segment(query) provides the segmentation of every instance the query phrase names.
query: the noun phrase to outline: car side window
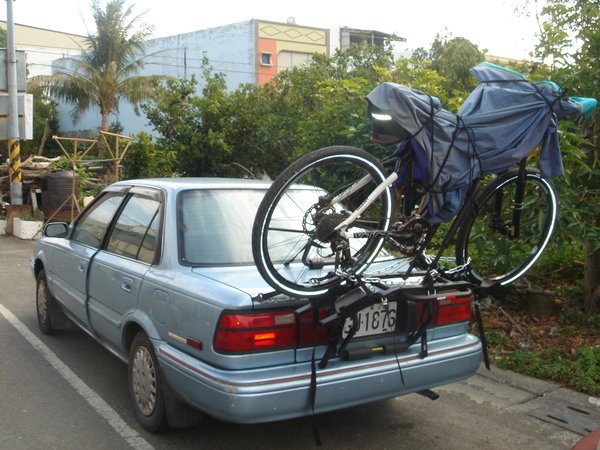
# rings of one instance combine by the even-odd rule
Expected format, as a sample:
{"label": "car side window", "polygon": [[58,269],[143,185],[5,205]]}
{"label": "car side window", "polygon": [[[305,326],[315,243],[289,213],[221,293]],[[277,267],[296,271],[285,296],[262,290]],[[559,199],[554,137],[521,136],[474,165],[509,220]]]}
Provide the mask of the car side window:
{"label": "car side window", "polygon": [[106,251],[134,259],[151,264],[154,262],[157,244],[159,225],[159,212],[160,202],[155,199],[139,195],[133,195],[128,201],[118,218],[112,231],[106,249]]}
{"label": "car side window", "polygon": [[100,199],[78,219],[74,227],[71,239],[82,244],[95,248],[99,248],[110,223],[124,196],[124,193],[108,193]]}

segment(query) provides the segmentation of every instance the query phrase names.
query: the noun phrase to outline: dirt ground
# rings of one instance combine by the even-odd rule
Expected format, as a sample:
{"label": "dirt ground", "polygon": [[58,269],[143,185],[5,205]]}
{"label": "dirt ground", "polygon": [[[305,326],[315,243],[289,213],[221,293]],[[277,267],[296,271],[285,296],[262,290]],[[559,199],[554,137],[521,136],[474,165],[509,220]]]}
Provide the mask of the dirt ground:
{"label": "dirt ground", "polygon": [[[529,312],[521,307],[510,304],[495,302],[486,306],[482,312],[485,329],[490,330],[500,331],[509,336],[514,344],[514,350],[523,349],[539,350],[552,347],[557,348],[565,355],[572,353],[573,349],[583,346],[595,346],[600,345],[600,338],[599,331],[590,324],[580,323],[574,323],[572,319],[566,319],[570,316],[579,316],[584,314],[580,309],[573,306],[565,306],[558,300],[556,310],[553,314],[540,315]],[[565,316],[565,310],[569,312]],[[510,350],[502,350],[506,353]]]}

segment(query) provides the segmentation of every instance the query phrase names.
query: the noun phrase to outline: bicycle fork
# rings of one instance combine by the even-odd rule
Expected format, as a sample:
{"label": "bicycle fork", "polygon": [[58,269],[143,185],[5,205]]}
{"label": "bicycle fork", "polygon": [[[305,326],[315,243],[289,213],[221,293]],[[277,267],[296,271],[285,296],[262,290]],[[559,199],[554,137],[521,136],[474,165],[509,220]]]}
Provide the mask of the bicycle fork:
{"label": "bicycle fork", "polygon": [[520,235],[521,218],[524,202],[525,189],[527,172],[526,171],[526,159],[522,159],[519,164],[519,168],[518,177],[516,183],[514,198],[512,200],[512,218],[509,228],[505,223],[502,217],[502,213],[504,198],[504,192],[499,189],[494,195],[494,208],[492,212],[492,217],[490,227],[495,230],[511,239],[517,239]]}
{"label": "bicycle fork", "polygon": [[519,237],[520,233],[520,221],[524,198],[526,179],[526,160],[525,158],[520,161],[518,177],[516,185],[515,197],[513,203],[512,231],[511,238],[514,239]]}

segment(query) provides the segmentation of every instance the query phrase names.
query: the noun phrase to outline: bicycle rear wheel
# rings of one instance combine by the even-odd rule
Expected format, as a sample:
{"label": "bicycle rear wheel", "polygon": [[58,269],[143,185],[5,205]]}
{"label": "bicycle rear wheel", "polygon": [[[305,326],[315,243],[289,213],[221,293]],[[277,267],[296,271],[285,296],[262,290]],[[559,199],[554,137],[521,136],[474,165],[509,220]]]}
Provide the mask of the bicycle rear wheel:
{"label": "bicycle rear wheel", "polygon": [[547,246],[556,221],[557,211],[557,196],[550,182],[533,169],[527,169],[525,179],[523,205],[521,210],[518,231],[516,235],[514,226],[515,196],[518,180],[518,171],[510,171],[500,176],[484,189],[477,197],[473,211],[459,230],[457,238],[456,255],[458,264],[463,264],[470,260],[469,273],[478,283],[508,285],[522,276],[533,266]]}
{"label": "bicycle rear wheel", "polygon": [[383,244],[392,216],[392,197],[389,187],[383,190],[357,219],[340,229],[335,229],[372,194],[376,187],[385,181],[384,168],[378,159],[363,150],[351,147],[335,146],[314,151],[296,161],[282,172],[268,190],[258,210],[253,229],[252,242],[254,260],[261,275],[277,291],[299,297],[312,297],[322,295],[351,276],[360,275],[376,257]]}

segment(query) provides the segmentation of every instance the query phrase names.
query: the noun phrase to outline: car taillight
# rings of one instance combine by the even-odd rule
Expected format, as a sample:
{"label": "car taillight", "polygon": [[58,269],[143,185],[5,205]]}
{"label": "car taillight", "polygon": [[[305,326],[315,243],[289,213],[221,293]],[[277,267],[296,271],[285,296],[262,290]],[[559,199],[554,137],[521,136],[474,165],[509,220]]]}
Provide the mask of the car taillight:
{"label": "car taillight", "polygon": [[468,321],[471,316],[471,305],[472,295],[449,295],[447,296],[438,298],[436,307],[434,324],[439,326],[457,322]]}
{"label": "car taillight", "polygon": [[298,345],[299,347],[323,344],[327,344],[327,330],[324,326],[320,325],[315,326],[314,323],[328,316],[329,314],[328,309],[322,308],[317,311],[310,312],[299,316],[299,340]]}
{"label": "car taillight", "polygon": [[[292,310],[283,311],[242,313],[236,312],[227,312],[222,314],[217,325],[214,341],[214,347],[216,351],[225,352],[245,352],[262,351],[293,348],[317,344],[326,343],[326,331],[324,327],[314,324],[314,313],[310,312],[298,317]],[[318,312],[318,318],[326,317],[326,311]]]}

